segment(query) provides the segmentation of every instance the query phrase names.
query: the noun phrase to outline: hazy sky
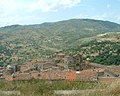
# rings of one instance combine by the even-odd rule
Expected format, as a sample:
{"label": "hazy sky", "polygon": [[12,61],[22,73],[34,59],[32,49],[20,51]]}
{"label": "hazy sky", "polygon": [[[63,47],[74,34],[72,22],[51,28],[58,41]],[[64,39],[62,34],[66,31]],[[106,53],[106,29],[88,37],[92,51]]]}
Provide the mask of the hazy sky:
{"label": "hazy sky", "polygon": [[120,23],[120,0],[0,0],[0,26],[3,26],[17,24],[39,24],[45,22],[52,22],[69,19],[76,18],[86,18],[103,20],[107,20],[112,21],[118,23]]}

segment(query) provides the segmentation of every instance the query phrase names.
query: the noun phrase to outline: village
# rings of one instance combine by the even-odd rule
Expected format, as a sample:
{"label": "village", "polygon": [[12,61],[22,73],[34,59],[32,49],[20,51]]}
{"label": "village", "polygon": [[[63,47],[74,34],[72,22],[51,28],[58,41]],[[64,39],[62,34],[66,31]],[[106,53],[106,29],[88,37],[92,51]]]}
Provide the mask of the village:
{"label": "village", "polygon": [[2,67],[0,67],[0,78],[1,80],[14,81],[29,80],[33,79],[38,80],[47,80],[51,81],[58,80],[69,80],[76,81],[93,82],[100,82],[107,83],[120,79],[120,66],[108,66],[92,63],[91,63],[88,61],[84,61],[81,54],[76,54],[75,56],[71,56],[67,55],[64,53],[58,53],[54,58],[50,59],[37,60],[33,60],[26,62],[22,65],[13,64],[11,65],[5,65]]}

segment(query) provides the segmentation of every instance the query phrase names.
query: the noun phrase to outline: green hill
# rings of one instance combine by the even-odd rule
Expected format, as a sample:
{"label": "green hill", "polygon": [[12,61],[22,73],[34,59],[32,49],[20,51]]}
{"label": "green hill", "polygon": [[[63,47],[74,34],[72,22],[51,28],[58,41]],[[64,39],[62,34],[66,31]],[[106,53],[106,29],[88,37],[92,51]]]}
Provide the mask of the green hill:
{"label": "green hill", "polygon": [[112,22],[106,21],[97,20],[87,19],[70,19],[72,20],[67,20],[63,21],[47,23],[32,25],[13,25],[0,28],[0,64],[3,64],[8,63],[6,64],[16,63],[21,64],[27,60],[43,58],[49,58],[53,56],[55,52],[60,52],[58,51],[74,48],[83,44],[85,44],[96,38],[100,38],[100,36],[97,36],[98,34],[111,33],[111,32],[115,34],[119,32],[120,32],[120,25]]}

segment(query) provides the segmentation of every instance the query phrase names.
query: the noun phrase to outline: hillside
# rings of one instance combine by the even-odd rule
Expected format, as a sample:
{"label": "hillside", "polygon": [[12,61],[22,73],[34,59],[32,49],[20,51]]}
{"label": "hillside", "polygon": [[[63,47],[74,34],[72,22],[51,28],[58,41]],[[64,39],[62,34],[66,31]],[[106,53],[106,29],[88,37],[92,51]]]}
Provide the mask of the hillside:
{"label": "hillside", "polygon": [[[85,19],[72,19],[70,20],[61,21],[57,22],[47,23],[32,25],[16,25],[8,26],[0,28],[0,64],[9,64],[14,63],[21,64],[26,61],[29,60],[34,59],[45,58],[49,58],[53,56],[55,52],[59,52],[60,51],[69,49],[74,48],[77,46],[79,46],[87,43],[91,41],[96,40],[95,38],[103,38],[100,40],[106,41],[107,38],[110,37],[114,38],[114,42],[117,42],[115,38],[120,31],[120,25],[112,22],[106,21],[97,20]],[[108,34],[112,32],[115,35],[109,35],[107,37],[103,37],[108,35],[100,35],[101,34]],[[113,43],[113,40],[111,39],[111,40]],[[120,38],[118,37],[117,37],[118,39]]]}
{"label": "hillside", "polygon": [[90,62],[101,63],[99,64],[110,65],[120,65],[120,32],[112,32],[110,33],[106,33],[97,35],[97,36],[81,39],[80,38],[81,43],[80,45],[70,49],[67,50],[63,50],[67,53],[71,55],[77,54],[77,52],[80,52],[83,56],[85,60],[89,60]]}

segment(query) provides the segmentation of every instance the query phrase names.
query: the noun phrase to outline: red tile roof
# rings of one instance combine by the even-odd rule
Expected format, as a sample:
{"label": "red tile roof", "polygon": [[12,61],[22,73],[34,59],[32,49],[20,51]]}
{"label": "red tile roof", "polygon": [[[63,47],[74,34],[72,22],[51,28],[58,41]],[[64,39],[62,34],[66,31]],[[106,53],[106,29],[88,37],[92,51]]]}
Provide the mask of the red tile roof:
{"label": "red tile roof", "polygon": [[77,80],[84,81],[96,81],[97,79],[96,72],[94,70],[91,69],[87,70],[79,71],[81,72],[77,74]]}
{"label": "red tile roof", "polygon": [[67,71],[66,74],[66,79],[71,80],[76,80],[76,71],[70,70],[71,71]]}

